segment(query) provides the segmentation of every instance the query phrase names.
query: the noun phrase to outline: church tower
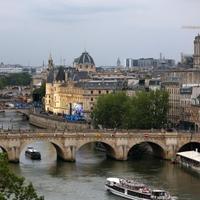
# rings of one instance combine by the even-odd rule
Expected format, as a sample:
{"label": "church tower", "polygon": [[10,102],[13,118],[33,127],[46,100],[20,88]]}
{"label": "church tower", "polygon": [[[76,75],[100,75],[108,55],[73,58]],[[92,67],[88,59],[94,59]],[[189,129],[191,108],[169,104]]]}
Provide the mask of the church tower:
{"label": "church tower", "polygon": [[121,62],[119,57],[118,56],[117,63],[117,67],[121,67]]}
{"label": "church tower", "polygon": [[53,61],[51,54],[49,55],[48,64],[48,69],[49,71],[53,70],[54,66]]}
{"label": "church tower", "polygon": [[194,44],[194,53],[193,60],[194,60],[193,63],[194,61],[193,66],[195,68],[200,69],[200,35],[199,34],[195,37]]}

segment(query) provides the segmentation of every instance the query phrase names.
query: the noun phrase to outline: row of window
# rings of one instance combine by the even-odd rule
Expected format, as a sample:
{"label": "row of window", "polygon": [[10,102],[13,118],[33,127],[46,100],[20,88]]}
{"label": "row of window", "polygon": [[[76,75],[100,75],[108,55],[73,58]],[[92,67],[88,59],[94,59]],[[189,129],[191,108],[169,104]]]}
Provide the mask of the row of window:
{"label": "row of window", "polygon": [[92,66],[84,65],[86,66],[79,65],[79,68],[82,69],[82,67],[85,68],[90,68],[88,67],[92,68],[95,66],[91,65]]}
{"label": "row of window", "polygon": [[126,191],[122,188],[118,187],[114,185],[112,186],[108,186],[111,187],[113,189],[114,189],[122,193],[124,193]]}
{"label": "row of window", "polygon": [[[101,94],[103,92],[100,90],[99,89],[98,94]],[[94,91],[92,89],[90,93],[93,94],[94,94]],[[110,92],[107,90],[106,93],[107,94]]]}
{"label": "row of window", "polygon": [[141,198],[147,199],[151,199],[151,195],[147,194],[140,193],[128,190],[127,193],[128,195],[135,196]]}

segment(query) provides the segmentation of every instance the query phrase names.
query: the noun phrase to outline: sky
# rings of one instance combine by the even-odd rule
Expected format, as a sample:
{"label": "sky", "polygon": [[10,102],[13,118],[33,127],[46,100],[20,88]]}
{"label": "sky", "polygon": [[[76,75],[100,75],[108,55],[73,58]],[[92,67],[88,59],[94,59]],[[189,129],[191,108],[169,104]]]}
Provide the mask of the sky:
{"label": "sky", "polygon": [[80,56],[83,51],[88,51],[93,58],[97,66],[104,65],[116,65],[118,56],[123,64],[125,58],[131,58],[150,57],[159,58],[160,51],[167,58],[171,58],[179,61],[181,52],[188,54],[193,54],[193,40],[200,30],[195,30],[183,29],[182,26],[200,26],[200,0],[0,0],[0,62],[7,64],[17,64],[35,66],[42,65],[43,61],[46,63],[51,52],[55,64],[64,64],[71,65],[76,57]]}

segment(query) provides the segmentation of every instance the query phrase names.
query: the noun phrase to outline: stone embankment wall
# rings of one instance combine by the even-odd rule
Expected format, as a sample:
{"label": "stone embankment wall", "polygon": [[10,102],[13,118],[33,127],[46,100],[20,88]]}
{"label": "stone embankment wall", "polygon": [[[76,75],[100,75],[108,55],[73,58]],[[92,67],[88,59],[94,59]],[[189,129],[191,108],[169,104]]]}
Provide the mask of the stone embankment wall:
{"label": "stone embankment wall", "polygon": [[90,126],[86,123],[80,122],[72,122],[74,123],[66,122],[65,120],[57,118],[58,117],[52,117],[44,115],[36,114],[30,114],[29,117],[29,123],[35,126],[46,129],[57,130],[82,130],[90,128],[88,127]]}

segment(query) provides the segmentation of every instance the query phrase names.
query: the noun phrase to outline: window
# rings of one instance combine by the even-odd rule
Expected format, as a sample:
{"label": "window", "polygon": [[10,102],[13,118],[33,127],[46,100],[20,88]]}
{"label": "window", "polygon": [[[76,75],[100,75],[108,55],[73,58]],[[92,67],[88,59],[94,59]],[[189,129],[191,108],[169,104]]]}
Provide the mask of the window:
{"label": "window", "polygon": [[91,94],[93,94],[93,91],[91,91]]}
{"label": "window", "polygon": [[119,192],[124,193],[125,190],[124,189],[114,185],[112,186],[108,186],[118,191]]}
{"label": "window", "polygon": [[91,101],[93,101],[93,98],[91,98]]}
{"label": "window", "polygon": [[99,94],[101,94],[101,91],[99,89]]}
{"label": "window", "polygon": [[106,93],[109,94],[109,91],[107,89]]}

